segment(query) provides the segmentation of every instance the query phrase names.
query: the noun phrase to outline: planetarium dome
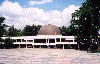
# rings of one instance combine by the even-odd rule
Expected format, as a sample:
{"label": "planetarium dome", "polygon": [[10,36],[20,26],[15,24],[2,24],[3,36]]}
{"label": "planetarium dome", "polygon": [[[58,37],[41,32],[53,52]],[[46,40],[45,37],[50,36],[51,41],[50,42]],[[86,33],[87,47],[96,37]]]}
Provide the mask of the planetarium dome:
{"label": "planetarium dome", "polygon": [[38,33],[38,35],[61,35],[60,30],[57,26],[49,24],[47,25],[43,25],[45,26],[41,27]]}

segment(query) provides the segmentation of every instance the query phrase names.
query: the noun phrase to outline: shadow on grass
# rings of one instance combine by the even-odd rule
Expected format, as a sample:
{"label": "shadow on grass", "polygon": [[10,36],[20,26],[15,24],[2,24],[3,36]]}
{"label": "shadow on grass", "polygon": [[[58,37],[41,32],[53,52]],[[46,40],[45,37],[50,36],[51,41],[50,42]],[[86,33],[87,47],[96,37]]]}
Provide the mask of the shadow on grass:
{"label": "shadow on grass", "polygon": [[94,53],[100,53],[100,50],[98,50]]}

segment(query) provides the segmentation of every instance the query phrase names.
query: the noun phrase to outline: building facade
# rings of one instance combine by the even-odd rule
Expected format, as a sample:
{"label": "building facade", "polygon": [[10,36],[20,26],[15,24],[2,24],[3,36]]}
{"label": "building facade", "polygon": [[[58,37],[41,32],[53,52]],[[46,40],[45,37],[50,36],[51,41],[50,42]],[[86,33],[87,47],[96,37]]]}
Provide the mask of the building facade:
{"label": "building facade", "polygon": [[[77,48],[77,42],[75,42],[75,37],[73,36],[62,36],[60,32],[59,28],[54,25],[48,24],[50,25],[46,25],[40,28],[40,30],[37,36],[25,36],[15,37],[11,37],[9,38],[14,40],[13,46],[14,44],[16,48],[17,47],[22,48],[24,47],[27,48],[28,47],[43,48],[43,47],[50,48],[64,48],[62,49],[69,48]],[[10,37],[1,37],[4,39],[8,38]]]}

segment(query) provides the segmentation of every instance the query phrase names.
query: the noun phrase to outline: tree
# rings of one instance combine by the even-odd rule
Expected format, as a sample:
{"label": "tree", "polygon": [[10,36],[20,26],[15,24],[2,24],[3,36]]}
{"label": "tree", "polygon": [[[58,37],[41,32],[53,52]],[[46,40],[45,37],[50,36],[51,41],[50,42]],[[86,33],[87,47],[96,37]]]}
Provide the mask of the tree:
{"label": "tree", "polygon": [[25,26],[23,30],[25,30],[23,32],[24,36],[30,36],[37,35],[39,30],[40,30],[41,25],[39,25],[37,26],[33,24],[32,26],[28,25],[26,25],[26,28]]}
{"label": "tree", "polygon": [[13,44],[14,40],[12,39],[9,38],[11,37],[7,38],[4,40],[4,46],[5,48],[9,48],[13,47]]}
{"label": "tree", "polygon": [[25,31],[20,29],[17,31],[17,36],[24,36],[23,32]]}
{"label": "tree", "polygon": [[0,43],[2,43],[4,41],[1,37],[3,37],[5,29],[5,26],[7,25],[3,24],[5,19],[4,17],[0,17]]}
{"label": "tree", "polygon": [[87,0],[87,1],[83,3],[81,7],[79,8],[80,9],[75,11],[77,12],[72,13],[72,17],[71,24],[73,27],[72,31],[74,28],[74,30],[76,34],[73,34],[76,36],[77,40],[78,43],[85,44],[89,42],[90,43],[98,42],[98,32],[100,28],[100,0],[94,0],[96,1],[92,0]]}
{"label": "tree", "polygon": [[70,28],[65,26],[61,26],[63,27],[59,27],[60,29],[61,34],[64,36],[69,36],[70,34]]}
{"label": "tree", "polygon": [[11,37],[16,36],[17,36],[18,29],[14,28],[14,26],[11,26],[8,30],[8,36],[13,36]]}
{"label": "tree", "polygon": [[5,24],[3,24],[5,19],[4,17],[0,17],[0,38],[3,36],[5,28],[4,30],[5,27]]}

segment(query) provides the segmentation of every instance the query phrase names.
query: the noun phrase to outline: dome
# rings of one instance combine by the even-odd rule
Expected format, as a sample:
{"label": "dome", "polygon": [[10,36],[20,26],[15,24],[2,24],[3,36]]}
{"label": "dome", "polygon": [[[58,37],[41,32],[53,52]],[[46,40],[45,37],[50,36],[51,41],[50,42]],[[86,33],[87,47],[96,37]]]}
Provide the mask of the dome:
{"label": "dome", "polygon": [[38,33],[38,35],[61,35],[60,30],[57,26],[49,24],[47,25],[43,25],[45,26],[41,27]]}

